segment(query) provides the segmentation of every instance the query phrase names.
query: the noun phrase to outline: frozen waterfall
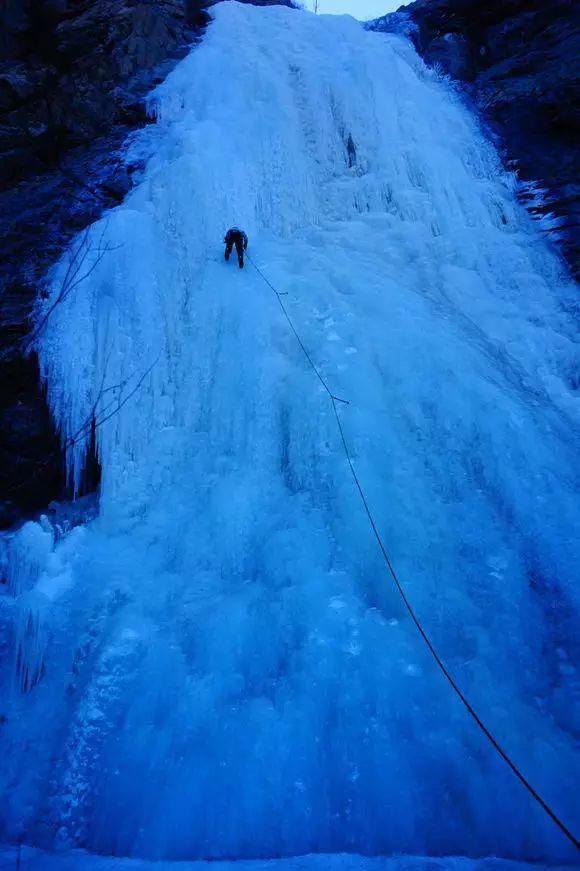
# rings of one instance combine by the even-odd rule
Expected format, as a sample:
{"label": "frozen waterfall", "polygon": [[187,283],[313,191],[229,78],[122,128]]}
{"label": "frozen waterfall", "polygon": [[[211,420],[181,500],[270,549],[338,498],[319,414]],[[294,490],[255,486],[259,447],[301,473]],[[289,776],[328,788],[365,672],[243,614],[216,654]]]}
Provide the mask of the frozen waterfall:
{"label": "frozen waterfall", "polygon": [[403,37],[367,33],[354,19],[220,3],[205,38],[150,97],[159,122],[135,136],[127,159],[141,167],[139,183],[124,203],[79,238],[54,271],[48,308],[70,287],[47,321],[39,350],[53,412],[68,442],[70,479],[79,482],[94,412],[103,474],[98,519],[72,530],[31,523],[2,543],[7,584],[0,588],[0,715],[0,837],[5,841],[151,859],[262,858],[313,852],[484,856],[555,861],[573,859],[571,849],[483,739],[434,666],[388,579],[345,462],[328,398],[309,369],[270,291],[253,268],[224,264],[221,239],[232,223],[246,229],[252,258],[281,292],[301,336],[334,391],[352,402],[339,411],[362,482],[406,589],[453,673],[523,770],[572,828],[578,828],[578,644],[579,486],[577,301],[557,259],[515,198],[515,184],[453,90],[425,67]]}

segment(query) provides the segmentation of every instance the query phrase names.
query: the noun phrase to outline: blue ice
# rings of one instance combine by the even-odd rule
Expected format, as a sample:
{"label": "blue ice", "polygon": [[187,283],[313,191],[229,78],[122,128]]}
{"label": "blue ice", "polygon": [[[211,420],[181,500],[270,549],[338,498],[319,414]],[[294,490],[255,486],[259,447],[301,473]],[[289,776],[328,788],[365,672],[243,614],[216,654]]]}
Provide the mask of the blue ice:
{"label": "blue ice", "polygon": [[224,2],[205,38],[150,97],[159,123],[135,137],[130,156],[147,162],[139,184],[123,204],[79,238],[52,273],[53,301],[77,260],[89,274],[49,319],[38,349],[52,409],[65,439],[81,432],[67,459],[71,482],[80,482],[91,414],[107,418],[97,433],[103,476],[98,519],[72,530],[55,530],[48,519],[25,526],[2,541],[8,584],[0,595],[2,724],[0,838],[45,847],[160,860],[263,858],[319,853],[497,856],[548,862],[573,860],[571,848],[494,753],[438,672],[387,576],[347,466],[329,399],[302,355],[272,292],[254,269],[224,265],[220,239],[232,223],[247,229],[252,259],[281,292],[298,331],[334,393],[351,401],[339,412],[362,484],[406,590],[453,674],[515,760],[571,828],[578,827],[578,709],[579,419],[574,291],[558,259],[517,202],[515,184],[460,99],[423,64],[403,37],[367,33],[353,20]]}

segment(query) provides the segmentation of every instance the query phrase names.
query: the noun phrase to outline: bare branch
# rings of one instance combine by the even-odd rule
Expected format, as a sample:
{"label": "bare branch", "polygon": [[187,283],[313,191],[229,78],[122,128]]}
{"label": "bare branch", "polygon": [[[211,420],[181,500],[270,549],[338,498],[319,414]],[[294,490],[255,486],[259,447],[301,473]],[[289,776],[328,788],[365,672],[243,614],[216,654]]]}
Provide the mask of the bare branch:
{"label": "bare branch", "polygon": [[[93,248],[88,245],[88,231],[85,232],[80,248],[74,254],[58,294],[55,300],[27,338],[28,349],[44,329],[50,317],[57,307],[65,301],[77,287],[81,284],[93,273],[109,251],[118,250],[109,244],[101,245],[106,227],[102,232],[98,247]],[[96,256],[90,266],[79,276],[88,258],[92,252],[96,250]],[[82,249],[82,255],[79,260],[79,254]]]}
{"label": "bare branch", "polygon": [[159,362],[160,356],[159,356],[144,373],[134,388],[119,404],[116,410],[105,417],[95,421],[95,429],[100,427],[123,408],[124,405],[132,398],[142,385],[145,379],[151,372],[157,364]]}
{"label": "bare branch", "polygon": [[[109,357],[109,353],[99,392],[90,412],[76,432],[67,438],[61,446],[50,451],[43,463],[39,465],[31,476],[5,491],[7,495],[17,492],[31,482],[43,470],[47,467],[51,459],[58,453],[67,451],[77,444],[91,432],[101,427],[117,414],[130,400],[137,392],[158,363],[161,355],[142,373],[134,387],[125,396],[121,395],[129,383],[136,377],[137,373],[134,372],[118,383],[105,388],[104,384]],[[98,406],[104,396],[110,393],[118,393],[115,397],[104,405],[102,409],[98,410]]]}
{"label": "bare branch", "polygon": [[[97,246],[89,245],[90,227],[84,231],[77,245],[70,249],[68,265],[59,290],[54,300],[28,335],[8,345],[0,354],[0,363],[7,359],[18,350],[24,353],[29,353],[34,342],[44,330],[49,319],[57,307],[65,301],[97,268],[107,254],[118,249],[122,246],[114,246],[108,242],[104,243],[104,237],[109,225],[105,222]],[[89,257],[94,254],[92,262],[87,264]]]}

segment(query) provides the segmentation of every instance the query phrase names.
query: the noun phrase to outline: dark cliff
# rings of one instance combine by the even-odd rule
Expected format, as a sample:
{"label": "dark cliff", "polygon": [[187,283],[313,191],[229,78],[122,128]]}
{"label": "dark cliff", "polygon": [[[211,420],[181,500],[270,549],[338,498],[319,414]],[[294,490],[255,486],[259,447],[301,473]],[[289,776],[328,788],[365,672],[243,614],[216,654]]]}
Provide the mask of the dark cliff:
{"label": "dark cliff", "polygon": [[[123,146],[130,132],[149,122],[142,99],[201,35],[210,17],[206,11],[216,0],[0,0],[0,528],[9,526],[25,514],[46,507],[51,500],[65,496],[62,455],[58,437],[54,431],[39,378],[35,355],[25,352],[31,312],[45,273],[74,235],[99,217],[103,210],[120,203],[132,185],[133,168],[123,161]],[[86,486],[90,489],[98,480],[98,467],[94,461],[88,470]],[[246,0],[257,5],[294,5],[290,0]]]}
{"label": "dark cliff", "polygon": [[578,145],[580,130],[580,4],[575,0],[419,0],[370,24],[370,29],[408,32],[425,60],[462,83],[495,137],[507,165],[516,170],[523,183],[522,198],[535,217],[554,215],[556,220],[545,223],[544,229],[559,245],[573,273],[580,278],[580,162]]}

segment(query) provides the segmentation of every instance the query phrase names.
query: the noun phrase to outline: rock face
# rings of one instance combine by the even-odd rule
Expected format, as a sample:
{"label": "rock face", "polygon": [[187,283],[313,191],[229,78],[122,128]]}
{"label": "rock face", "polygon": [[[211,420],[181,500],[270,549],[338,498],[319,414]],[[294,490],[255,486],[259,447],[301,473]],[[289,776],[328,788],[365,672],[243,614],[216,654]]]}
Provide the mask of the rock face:
{"label": "rock face", "polygon": [[[0,529],[9,526],[24,514],[46,507],[51,500],[64,496],[63,456],[50,419],[34,356],[26,354],[23,342],[29,331],[29,318],[45,273],[73,236],[94,220],[107,208],[118,204],[131,188],[134,168],[123,163],[123,145],[131,131],[149,122],[142,99],[200,35],[209,18],[206,10],[217,0],[41,0],[0,0]],[[293,5],[292,0],[247,0],[257,5]],[[87,489],[99,479],[95,463],[87,478]]]}
{"label": "rock face", "polygon": [[407,32],[428,64],[438,66],[451,77],[465,83],[466,89],[497,138],[507,164],[516,170],[524,184],[522,195],[531,212],[538,217],[556,215],[551,228],[546,221],[545,230],[558,242],[575,276],[580,278],[580,160],[578,146],[580,126],[580,5],[576,0],[419,0],[372,23],[370,29]]}

